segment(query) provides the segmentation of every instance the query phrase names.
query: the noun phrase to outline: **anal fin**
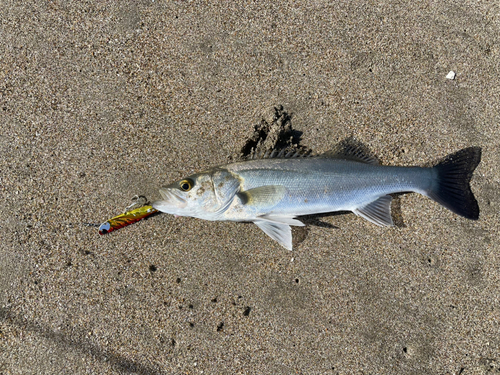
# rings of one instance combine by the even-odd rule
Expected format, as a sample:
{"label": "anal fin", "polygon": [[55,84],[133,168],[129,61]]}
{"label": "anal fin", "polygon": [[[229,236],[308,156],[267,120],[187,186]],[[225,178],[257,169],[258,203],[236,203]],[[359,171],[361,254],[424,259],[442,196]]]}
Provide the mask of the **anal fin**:
{"label": "anal fin", "polygon": [[377,225],[382,226],[394,226],[391,214],[391,205],[392,197],[389,195],[385,195],[372,202],[353,211],[357,215],[362,217]]}

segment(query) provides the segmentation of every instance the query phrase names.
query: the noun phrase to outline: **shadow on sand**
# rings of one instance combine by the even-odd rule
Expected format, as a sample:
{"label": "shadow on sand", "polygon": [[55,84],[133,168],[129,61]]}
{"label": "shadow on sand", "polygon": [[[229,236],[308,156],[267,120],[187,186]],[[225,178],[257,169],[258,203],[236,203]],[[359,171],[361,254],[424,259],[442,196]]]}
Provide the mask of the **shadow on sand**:
{"label": "shadow on sand", "polygon": [[125,358],[124,356],[115,354],[112,350],[104,349],[87,339],[81,339],[78,337],[85,337],[85,331],[72,328],[73,333],[55,332],[42,324],[28,321],[14,314],[7,308],[0,308],[0,321],[10,325],[16,326],[28,332],[32,332],[43,338],[52,342],[63,350],[67,351],[73,350],[92,357],[100,361],[108,363],[119,373],[131,373],[143,375],[157,375],[166,374],[155,364],[148,364]]}

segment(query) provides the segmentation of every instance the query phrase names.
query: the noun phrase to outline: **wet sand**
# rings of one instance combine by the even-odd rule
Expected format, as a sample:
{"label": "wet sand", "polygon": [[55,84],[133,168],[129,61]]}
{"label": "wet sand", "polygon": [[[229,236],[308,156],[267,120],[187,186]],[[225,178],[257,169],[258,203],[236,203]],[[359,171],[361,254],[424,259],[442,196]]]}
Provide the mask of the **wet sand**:
{"label": "wet sand", "polygon": [[[364,2],[299,2],[280,6],[273,2],[217,4],[153,1],[131,2],[40,2],[36,5],[7,1],[1,4],[0,73],[0,194],[0,373],[5,374],[202,374],[480,374],[500,372],[499,128],[500,116],[500,7],[493,2]],[[213,222],[161,215],[101,237],[94,226],[121,212],[136,194],[158,199],[158,187],[207,167],[234,162],[262,119],[269,120],[279,104],[292,116],[293,129],[302,132],[301,144],[322,153],[349,136],[362,141],[387,165],[424,165],[467,146],[482,146],[483,157],[471,183],[481,209],[480,221],[468,221],[416,194],[402,195],[397,202],[403,224],[397,228],[380,228],[352,214],[333,215],[310,221],[306,231],[294,231],[298,245],[289,253],[252,224]],[[457,73],[454,80],[445,78],[450,71]]]}

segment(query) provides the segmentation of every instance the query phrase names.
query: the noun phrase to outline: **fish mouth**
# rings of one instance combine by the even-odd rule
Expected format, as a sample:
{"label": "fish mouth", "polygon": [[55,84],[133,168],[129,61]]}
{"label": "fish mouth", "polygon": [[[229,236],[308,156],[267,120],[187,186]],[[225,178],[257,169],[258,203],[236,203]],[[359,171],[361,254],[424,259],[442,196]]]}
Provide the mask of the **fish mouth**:
{"label": "fish mouth", "polygon": [[153,207],[158,210],[163,212],[168,213],[176,214],[180,209],[184,209],[187,205],[187,200],[180,195],[179,192],[166,188],[161,188],[160,193],[163,199],[164,200],[157,201],[153,203]]}

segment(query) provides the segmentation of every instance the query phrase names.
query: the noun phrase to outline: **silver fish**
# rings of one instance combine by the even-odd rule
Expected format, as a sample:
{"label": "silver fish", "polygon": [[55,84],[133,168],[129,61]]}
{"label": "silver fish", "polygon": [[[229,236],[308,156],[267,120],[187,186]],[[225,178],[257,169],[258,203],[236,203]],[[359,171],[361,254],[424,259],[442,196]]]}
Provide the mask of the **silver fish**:
{"label": "silver fish", "polygon": [[160,189],[163,200],[155,201],[152,206],[159,211],[180,216],[188,216],[208,220],[253,222],[267,234],[286,248],[292,251],[292,236],[290,226],[304,226],[297,216],[339,211],[350,211],[380,226],[393,226],[390,207],[392,198],[389,194],[407,192],[416,192],[428,197],[461,216],[475,220],[479,219],[479,207],[470,187],[471,177],[481,158],[481,149],[477,147],[466,148],[450,155],[435,167],[404,167],[382,166],[373,158],[366,155],[358,146],[344,146],[320,155],[311,157],[300,157],[273,153],[264,159],[248,160],[217,167],[190,176]]}

